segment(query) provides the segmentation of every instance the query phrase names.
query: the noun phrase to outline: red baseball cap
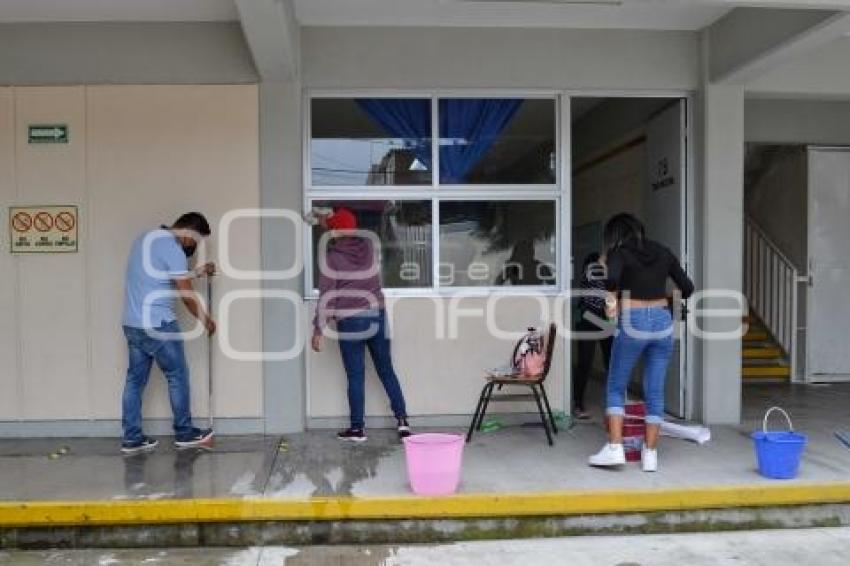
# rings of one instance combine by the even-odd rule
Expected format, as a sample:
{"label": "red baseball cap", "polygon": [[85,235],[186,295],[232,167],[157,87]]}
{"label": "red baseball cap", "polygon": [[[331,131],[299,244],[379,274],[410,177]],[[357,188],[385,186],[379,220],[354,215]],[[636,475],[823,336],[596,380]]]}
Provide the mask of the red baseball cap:
{"label": "red baseball cap", "polygon": [[326,221],[327,227],[332,230],[357,230],[357,217],[350,209],[341,207],[339,208],[335,208],[333,214],[328,217]]}

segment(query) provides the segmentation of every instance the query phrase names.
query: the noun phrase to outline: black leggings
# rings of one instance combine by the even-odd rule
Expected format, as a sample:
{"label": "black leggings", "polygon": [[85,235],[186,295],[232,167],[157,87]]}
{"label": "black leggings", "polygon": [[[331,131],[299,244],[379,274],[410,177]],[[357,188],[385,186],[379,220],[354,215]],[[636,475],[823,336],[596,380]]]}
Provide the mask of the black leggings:
{"label": "black leggings", "polygon": [[[577,346],[577,365],[573,380],[573,403],[576,409],[585,411],[585,392],[592,370],[597,343],[601,350],[605,367],[607,372],[609,364],[613,340],[613,336],[598,339],[579,339]],[[603,332],[596,324],[582,317],[576,327],[576,332]]]}

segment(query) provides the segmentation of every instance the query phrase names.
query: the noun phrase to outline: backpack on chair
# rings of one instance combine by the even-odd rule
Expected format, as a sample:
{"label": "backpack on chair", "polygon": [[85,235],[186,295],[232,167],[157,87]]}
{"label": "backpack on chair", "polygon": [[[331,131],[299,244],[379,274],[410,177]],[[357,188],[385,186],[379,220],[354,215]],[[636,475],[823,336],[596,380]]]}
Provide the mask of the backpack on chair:
{"label": "backpack on chair", "polygon": [[542,333],[537,330],[533,327],[529,327],[526,334],[521,338],[514,349],[512,360],[512,366],[514,370],[514,374],[521,378],[530,379],[538,378],[542,375],[545,368],[545,338]]}

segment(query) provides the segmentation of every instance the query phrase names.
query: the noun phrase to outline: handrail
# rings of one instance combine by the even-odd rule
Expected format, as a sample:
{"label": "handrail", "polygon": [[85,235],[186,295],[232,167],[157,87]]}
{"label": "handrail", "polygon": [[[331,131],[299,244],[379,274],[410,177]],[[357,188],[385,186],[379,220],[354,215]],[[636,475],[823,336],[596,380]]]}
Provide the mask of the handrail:
{"label": "handrail", "polygon": [[756,231],[761,237],[766,245],[770,247],[773,252],[784,262],[796,270],[798,270],[794,263],[771,239],[766,232],[754,219],[747,215],[746,221],[750,228]]}
{"label": "handrail", "polygon": [[751,309],[764,323],[767,329],[784,351],[789,361],[792,379],[796,378],[798,327],[797,323],[798,309],[798,284],[807,279],[800,276],[798,270],[791,260],[776,246],[752,218],[745,218],[744,280],[744,289]]}

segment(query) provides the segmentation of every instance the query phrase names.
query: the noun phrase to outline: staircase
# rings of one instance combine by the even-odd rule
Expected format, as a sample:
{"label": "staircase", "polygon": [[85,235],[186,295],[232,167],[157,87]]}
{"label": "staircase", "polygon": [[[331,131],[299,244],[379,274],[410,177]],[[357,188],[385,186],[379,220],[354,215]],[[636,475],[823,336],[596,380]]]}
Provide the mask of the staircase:
{"label": "staircase", "polygon": [[744,320],[749,325],[747,333],[742,339],[742,376],[745,384],[790,382],[791,377],[791,367],[783,349],[777,341],[770,335],[762,321],[752,314]]}
{"label": "staircase", "polygon": [[742,343],[742,376],[745,383],[764,383],[789,382],[797,373],[798,287],[805,278],[800,276],[795,266],[766,235],[749,216],[745,221],[744,280],[744,291],[749,304],[750,315],[744,320],[750,325]]}

